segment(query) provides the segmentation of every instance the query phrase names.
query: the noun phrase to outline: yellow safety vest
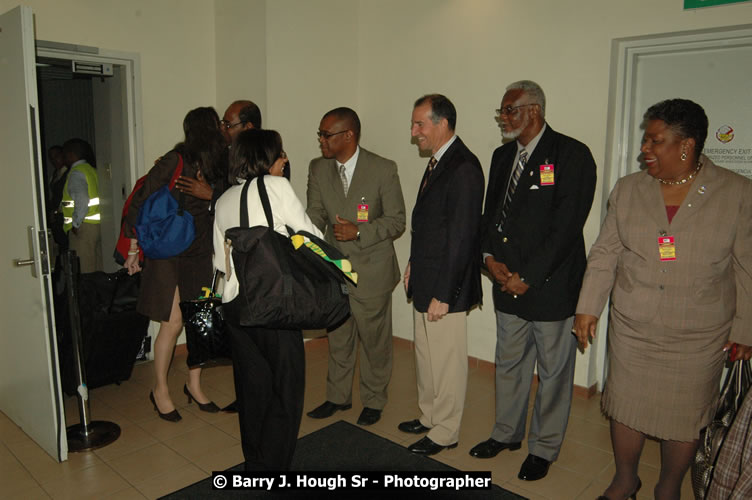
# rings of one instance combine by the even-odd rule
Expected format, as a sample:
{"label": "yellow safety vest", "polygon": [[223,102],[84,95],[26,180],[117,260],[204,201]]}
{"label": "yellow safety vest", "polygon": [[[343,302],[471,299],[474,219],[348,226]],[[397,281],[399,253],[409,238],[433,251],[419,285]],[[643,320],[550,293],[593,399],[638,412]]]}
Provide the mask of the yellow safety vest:
{"label": "yellow safety vest", "polygon": [[100,224],[100,201],[98,193],[98,177],[95,169],[87,163],[83,163],[73,167],[69,173],[64,186],[61,206],[64,219],[64,223],[63,228],[66,233],[71,230],[72,226],[74,208],[74,202],[68,190],[68,184],[71,174],[75,171],[80,171],[85,175],[88,187],[88,193],[89,201],[87,214],[84,219],[84,223],[95,224]]}

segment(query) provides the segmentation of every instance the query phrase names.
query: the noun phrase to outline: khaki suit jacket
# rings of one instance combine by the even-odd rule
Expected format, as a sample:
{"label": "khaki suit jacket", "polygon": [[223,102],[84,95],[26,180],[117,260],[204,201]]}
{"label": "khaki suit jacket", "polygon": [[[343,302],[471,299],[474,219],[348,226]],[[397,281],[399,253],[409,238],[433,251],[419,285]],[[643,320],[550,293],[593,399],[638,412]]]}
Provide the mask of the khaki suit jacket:
{"label": "khaki suit jacket", "polygon": [[[744,177],[715,165],[704,155],[700,157],[703,166],[677,213],[669,224],[659,182],[644,171],[625,176],[618,181],[610,196],[608,212],[597,240],[591,249],[576,312],[599,316],[611,293],[612,307],[631,320],[641,322],[658,322],[673,329],[715,330],[731,323],[730,341],[752,345],[752,182]],[[660,261],[658,242],[659,236],[671,236],[675,238],[676,261]]]}
{"label": "khaki suit jacket", "polygon": [[[349,287],[351,295],[360,298],[374,297],[391,291],[400,280],[401,273],[392,242],[404,232],[406,218],[404,201],[396,163],[372,153],[361,147],[357,162],[347,195],[344,191],[335,160],[320,157],[310,161],[307,194],[307,212],[312,221],[325,235],[326,241],[332,244],[348,257],[359,277],[358,285]],[[334,239],[333,228],[337,215],[358,225],[360,240],[344,242]],[[362,204],[368,204],[368,221],[358,221],[358,207]]]}

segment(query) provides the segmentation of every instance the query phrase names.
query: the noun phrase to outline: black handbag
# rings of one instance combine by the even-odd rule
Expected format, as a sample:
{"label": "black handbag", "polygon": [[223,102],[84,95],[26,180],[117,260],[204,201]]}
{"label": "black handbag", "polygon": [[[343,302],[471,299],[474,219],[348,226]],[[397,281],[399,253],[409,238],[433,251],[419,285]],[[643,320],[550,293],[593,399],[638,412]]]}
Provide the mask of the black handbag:
{"label": "black handbag", "polygon": [[712,479],[714,470],[719,454],[729,430],[739,409],[742,405],[745,396],[752,384],[752,372],[749,361],[736,360],[726,375],[720,397],[717,411],[713,420],[700,434],[699,446],[696,452],[691,472],[692,484],[696,499],[701,500],[705,498]]}
{"label": "black handbag", "polygon": [[205,366],[209,364],[223,364],[231,361],[231,349],[229,336],[226,330],[222,309],[221,297],[215,294],[217,284],[219,276],[219,271],[215,271],[211,289],[206,296],[195,300],[181,301],[180,307],[185,323],[186,340],[188,352],[187,363],[189,367]]}
{"label": "black handbag", "polygon": [[[242,190],[240,204],[240,226],[228,229],[225,234],[225,240],[230,243],[235,270],[239,284],[239,296],[224,306],[232,309],[232,315],[244,326],[288,330],[336,328],[350,316],[348,287],[345,276],[336,266],[323,259],[306,245],[295,248],[290,238],[278,233],[274,229],[272,213],[263,176],[257,178],[258,191],[263,207],[268,225],[249,227],[247,203],[247,193],[251,180],[246,180]],[[312,234],[300,232],[315,243],[332,259],[346,259],[339,251]]]}

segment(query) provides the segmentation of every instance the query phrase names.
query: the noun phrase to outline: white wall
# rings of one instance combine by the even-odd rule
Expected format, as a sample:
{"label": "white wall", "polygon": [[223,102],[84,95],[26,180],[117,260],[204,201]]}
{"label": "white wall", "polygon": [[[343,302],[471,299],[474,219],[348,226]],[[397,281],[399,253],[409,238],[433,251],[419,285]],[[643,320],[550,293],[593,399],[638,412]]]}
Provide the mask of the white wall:
{"label": "white wall", "polygon": [[[35,15],[36,39],[90,46],[106,49],[140,54],[143,122],[144,161],[140,161],[140,176],[153,164],[153,160],[172,148],[182,137],[182,121],[188,110],[198,106],[214,105],[216,94],[214,12],[213,2],[198,0],[130,0],[126,1],[108,0],[91,1],[81,0],[26,0],[23,4],[30,5]],[[11,10],[20,0],[0,0],[0,12]]]}
{"label": "white wall", "polygon": [[[451,98],[458,110],[457,132],[481,160],[487,175],[491,153],[501,140],[493,117],[507,83],[524,78],[539,81],[548,96],[547,118],[551,126],[590,145],[601,175],[605,156],[611,41],[616,38],[752,23],[752,3],[683,11],[683,0],[579,0],[559,3],[548,0],[235,0],[85,1],[29,0],[36,15],[37,38],[141,53],[145,152],[148,164],[180,139],[181,119],[190,107],[216,104],[220,115],[232,99],[249,98],[261,105],[266,127],[280,130],[293,165],[292,183],[303,200],[308,161],[319,154],[314,133],[324,112],[342,104],[357,109],[363,124],[362,145],[398,162],[409,215],[412,209],[425,162],[410,143],[409,120],[413,101],[422,94],[439,91]],[[495,342],[495,328],[489,281],[484,279],[485,307],[470,314],[470,355],[492,361]],[[411,313],[400,287],[394,293],[394,334],[412,339]],[[596,238],[601,218],[601,180],[586,231],[588,244]],[[584,386],[593,385],[590,351],[579,359],[574,383]],[[409,251],[409,231],[396,242],[400,264],[405,265]],[[0,12],[15,7],[17,0],[0,0]]]}

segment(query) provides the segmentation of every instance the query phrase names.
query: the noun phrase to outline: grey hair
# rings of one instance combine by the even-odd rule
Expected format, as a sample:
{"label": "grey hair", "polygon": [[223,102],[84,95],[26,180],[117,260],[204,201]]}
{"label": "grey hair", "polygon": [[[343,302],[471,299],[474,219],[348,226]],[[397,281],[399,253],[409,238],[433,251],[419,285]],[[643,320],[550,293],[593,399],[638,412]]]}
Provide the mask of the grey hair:
{"label": "grey hair", "polygon": [[506,87],[506,91],[515,90],[521,90],[530,97],[531,103],[538,104],[541,109],[541,117],[545,118],[545,103],[546,105],[545,95],[541,87],[535,82],[528,80],[521,80],[511,84]]}

